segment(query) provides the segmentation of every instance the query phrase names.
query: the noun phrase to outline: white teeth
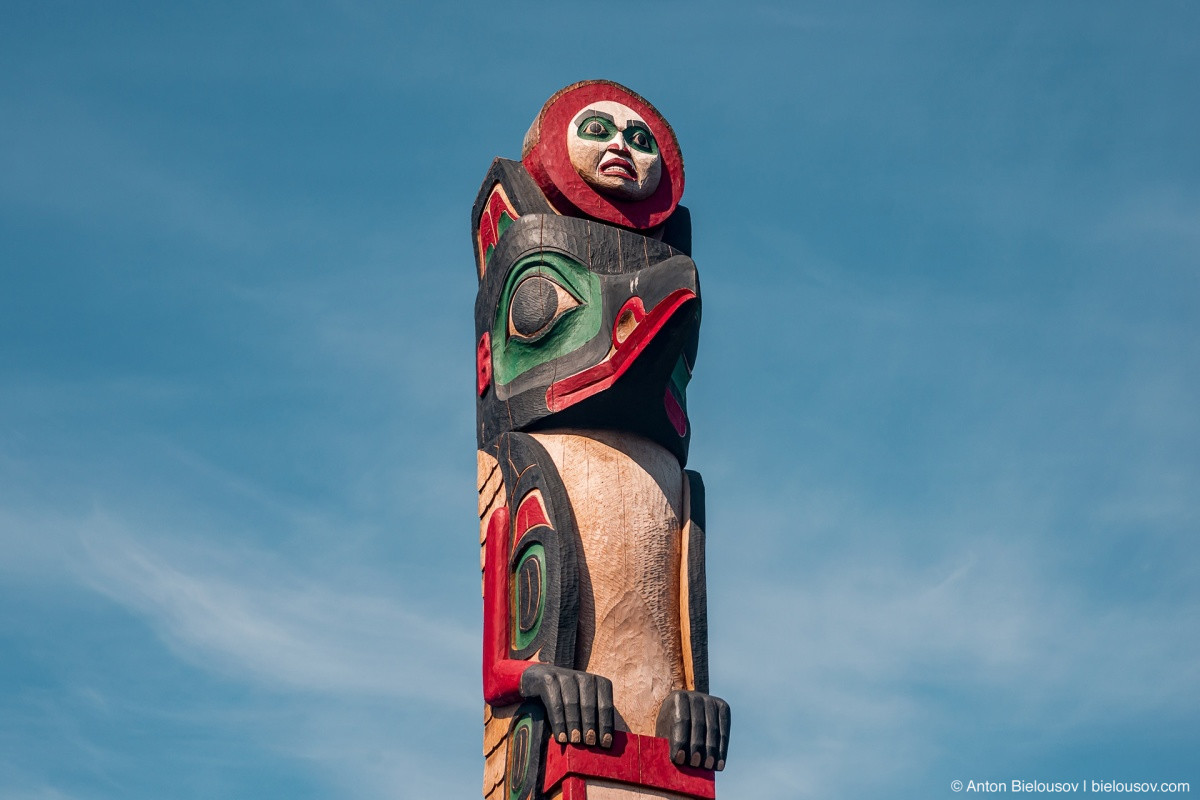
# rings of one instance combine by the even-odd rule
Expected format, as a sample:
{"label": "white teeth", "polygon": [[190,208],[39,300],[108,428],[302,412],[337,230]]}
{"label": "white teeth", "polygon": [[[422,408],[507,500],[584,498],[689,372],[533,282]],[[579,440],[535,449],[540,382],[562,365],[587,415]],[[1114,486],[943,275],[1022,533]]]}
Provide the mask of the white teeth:
{"label": "white teeth", "polygon": [[617,160],[614,160],[600,164],[599,170],[601,174],[614,174],[628,177],[635,178],[635,174],[632,166],[625,162]]}

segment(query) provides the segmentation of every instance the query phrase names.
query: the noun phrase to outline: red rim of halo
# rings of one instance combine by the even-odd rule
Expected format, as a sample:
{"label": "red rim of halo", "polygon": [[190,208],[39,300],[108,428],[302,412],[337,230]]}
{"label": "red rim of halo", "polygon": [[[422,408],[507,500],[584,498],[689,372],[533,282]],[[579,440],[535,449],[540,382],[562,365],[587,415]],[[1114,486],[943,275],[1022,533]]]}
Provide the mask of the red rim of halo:
{"label": "red rim of halo", "polygon": [[[560,90],[545,103],[534,124],[533,140],[523,157],[525,167],[554,206],[562,213],[590,216],[607,222],[644,231],[662,224],[673,213],[681,198],[684,187],[683,160],[674,132],[659,112],[646,100],[625,87],[610,81],[593,80],[577,83]],[[568,127],[576,115],[590,104],[602,101],[614,101],[625,105],[635,112],[649,125],[658,145],[662,164],[662,176],[655,192],[649,197],[639,201],[626,201],[601,194],[581,177],[571,164],[567,147]]]}

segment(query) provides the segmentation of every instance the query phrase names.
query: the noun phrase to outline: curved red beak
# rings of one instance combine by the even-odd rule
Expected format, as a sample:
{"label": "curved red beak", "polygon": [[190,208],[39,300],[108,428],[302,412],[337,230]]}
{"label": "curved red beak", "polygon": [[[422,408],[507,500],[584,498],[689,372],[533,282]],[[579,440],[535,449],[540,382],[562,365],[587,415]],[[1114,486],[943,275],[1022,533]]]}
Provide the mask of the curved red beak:
{"label": "curved red beak", "polygon": [[641,298],[632,298],[622,308],[613,331],[613,348],[602,362],[553,383],[547,388],[546,401],[548,411],[557,412],[609,388],[621,377],[678,310],[688,303],[698,298],[696,292],[682,287],[670,293],[647,313],[639,314],[642,309]]}

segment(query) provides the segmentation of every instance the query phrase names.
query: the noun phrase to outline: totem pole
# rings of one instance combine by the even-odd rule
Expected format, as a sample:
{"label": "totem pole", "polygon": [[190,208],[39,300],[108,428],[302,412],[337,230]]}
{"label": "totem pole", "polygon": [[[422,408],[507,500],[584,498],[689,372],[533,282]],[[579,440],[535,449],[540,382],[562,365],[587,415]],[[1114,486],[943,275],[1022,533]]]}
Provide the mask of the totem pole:
{"label": "totem pole", "polygon": [[485,797],[491,800],[619,800],[715,797],[714,772],[725,766],[730,716],[727,703],[708,693],[704,488],[698,473],[684,469],[691,433],[685,394],[696,356],[700,317],[699,279],[690,254],[690,216],[679,203],[684,185],[683,161],[673,131],[653,105],[612,81],[587,81],[566,87],[545,103],[525,138],[521,161],[494,160],[472,208],[472,228],[479,283],[476,303],[478,483],[484,609]]}

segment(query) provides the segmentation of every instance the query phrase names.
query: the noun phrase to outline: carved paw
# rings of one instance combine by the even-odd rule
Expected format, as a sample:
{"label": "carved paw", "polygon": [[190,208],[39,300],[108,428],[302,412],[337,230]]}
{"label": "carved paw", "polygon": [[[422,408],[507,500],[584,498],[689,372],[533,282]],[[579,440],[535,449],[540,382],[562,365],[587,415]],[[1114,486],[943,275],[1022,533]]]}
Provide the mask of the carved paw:
{"label": "carved paw", "polygon": [[599,675],[546,664],[534,664],[526,669],[521,677],[520,690],[523,697],[540,699],[545,709],[553,736],[560,743],[599,745],[606,748],[611,746],[614,721],[613,688],[609,679]]}
{"label": "carved paw", "polygon": [[724,769],[727,752],[730,723],[730,708],[722,698],[698,692],[678,690],[668,695],[660,708],[656,726],[656,735],[669,740],[673,759],[676,764],[720,770]]}

